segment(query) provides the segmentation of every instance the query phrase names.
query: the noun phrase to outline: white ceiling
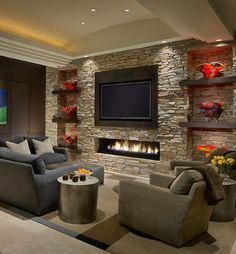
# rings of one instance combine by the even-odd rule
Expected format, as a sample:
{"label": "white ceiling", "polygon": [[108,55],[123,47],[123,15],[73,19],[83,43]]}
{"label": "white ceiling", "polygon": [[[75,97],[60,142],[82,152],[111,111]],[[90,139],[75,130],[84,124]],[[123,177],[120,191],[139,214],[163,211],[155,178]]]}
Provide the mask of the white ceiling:
{"label": "white ceiling", "polygon": [[[146,45],[158,43],[164,40],[172,40],[188,38],[194,38],[210,42],[214,41],[219,38],[225,40],[229,40],[233,39],[233,34],[236,28],[235,18],[236,8],[236,0],[41,0],[37,1],[27,0],[0,0],[0,54],[8,56],[11,52],[11,58],[15,54],[17,58],[20,53],[17,49],[25,53],[27,57],[31,57],[31,62],[39,53],[42,64],[47,62],[50,58],[54,57],[51,66],[58,65],[61,58],[65,57],[63,64],[69,61],[70,57],[74,57],[97,54],[104,52],[108,52]],[[31,55],[37,48],[38,52],[35,56]],[[90,8],[96,8],[96,12],[91,12]],[[131,9],[127,13],[125,9]],[[84,26],[80,23],[84,21]]]}

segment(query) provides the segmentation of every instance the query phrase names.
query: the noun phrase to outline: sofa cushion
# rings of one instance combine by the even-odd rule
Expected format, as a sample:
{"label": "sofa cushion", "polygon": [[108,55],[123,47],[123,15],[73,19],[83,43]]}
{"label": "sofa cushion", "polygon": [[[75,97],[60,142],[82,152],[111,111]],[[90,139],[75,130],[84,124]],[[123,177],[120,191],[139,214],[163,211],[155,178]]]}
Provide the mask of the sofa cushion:
{"label": "sofa cushion", "polygon": [[[0,157],[1,159],[13,161],[22,163],[31,164],[34,172],[36,174],[44,174],[45,172],[45,168],[46,168],[45,164],[43,160],[40,156],[30,154],[30,155],[17,152],[12,150],[8,148],[1,147],[0,150]],[[7,171],[7,168],[6,169]]]}
{"label": "sofa cushion", "polygon": [[48,138],[43,141],[39,141],[34,139],[32,139],[36,153],[36,154],[41,155],[47,153],[54,153],[53,146],[52,148],[51,140]]}
{"label": "sofa cushion", "polygon": [[75,171],[78,167],[79,163],[76,161],[65,161],[63,162],[55,163],[47,165],[46,168],[47,170],[51,170],[61,168],[73,168]]}
{"label": "sofa cushion", "polygon": [[10,149],[17,152],[25,154],[29,154],[27,155],[31,154],[27,140],[25,140],[19,143],[15,143],[7,141],[6,142],[6,146]]}
{"label": "sofa cushion", "polygon": [[42,142],[43,141],[47,139],[49,137],[45,136],[33,136],[31,137],[24,137],[24,140],[25,138],[28,142],[31,153],[32,154],[36,154],[35,148],[33,143],[33,139],[37,140]]}
{"label": "sofa cushion", "polygon": [[195,170],[187,170],[185,171],[184,171],[177,177],[175,179],[172,183],[170,187],[170,191],[175,194],[181,195],[185,195],[189,194],[190,191],[193,184],[200,181],[204,179],[201,173]]}
{"label": "sofa cushion", "polygon": [[57,163],[65,162],[66,161],[66,157],[65,154],[57,153],[46,153],[39,155],[41,156],[43,160],[46,165]]}

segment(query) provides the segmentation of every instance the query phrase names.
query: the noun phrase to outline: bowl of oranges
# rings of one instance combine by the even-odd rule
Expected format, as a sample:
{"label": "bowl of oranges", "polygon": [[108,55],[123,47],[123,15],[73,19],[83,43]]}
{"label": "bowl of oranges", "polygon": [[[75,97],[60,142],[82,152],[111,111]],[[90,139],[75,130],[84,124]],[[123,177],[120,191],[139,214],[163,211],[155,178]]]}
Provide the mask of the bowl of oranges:
{"label": "bowl of oranges", "polygon": [[91,176],[93,173],[91,170],[82,168],[77,168],[79,169],[75,170],[75,174],[78,176],[82,175]]}

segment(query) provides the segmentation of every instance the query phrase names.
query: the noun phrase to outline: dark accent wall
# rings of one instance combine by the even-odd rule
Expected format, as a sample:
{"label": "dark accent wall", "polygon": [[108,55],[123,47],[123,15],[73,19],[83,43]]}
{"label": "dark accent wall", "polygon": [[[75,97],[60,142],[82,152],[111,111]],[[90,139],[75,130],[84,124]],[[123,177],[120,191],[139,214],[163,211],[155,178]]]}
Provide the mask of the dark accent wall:
{"label": "dark accent wall", "polygon": [[[158,110],[158,101],[157,103],[158,98],[157,94],[158,90],[157,88],[158,84],[158,65],[148,65],[146,66],[142,66],[130,68],[118,69],[113,70],[96,72],[95,75],[95,126],[105,126],[122,127],[145,128],[157,128],[158,124],[158,118],[157,120]],[[101,84],[114,83],[132,82],[141,81],[146,80],[151,80],[151,120],[102,120],[101,117]]]}
{"label": "dark accent wall", "polygon": [[7,125],[0,125],[0,137],[3,138],[22,136],[45,135],[45,97],[46,75],[46,67],[41,65],[34,64],[4,57],[0,57],[0,87],[6,88],[8,92],[8,116]]}

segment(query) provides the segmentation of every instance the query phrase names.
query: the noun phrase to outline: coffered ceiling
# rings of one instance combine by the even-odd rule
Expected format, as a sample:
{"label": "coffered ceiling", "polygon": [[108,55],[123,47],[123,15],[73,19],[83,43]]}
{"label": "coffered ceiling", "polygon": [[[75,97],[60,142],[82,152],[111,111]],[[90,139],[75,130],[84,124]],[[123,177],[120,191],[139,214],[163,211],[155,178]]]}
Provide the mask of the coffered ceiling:
{"label": "coffered ceiling", "polygon": [[52,66],[63,65],[75,58],[90,55],[99,54],[161,43],[164,41],[170,41],[188,38],[194,38],[210,42],[220,39],[225,40],[231,40],[236,26],[234,20],[236,9],[236,0],[128,0],[41,0],[37,1],[27,0],[0,0],[0,54]]}

